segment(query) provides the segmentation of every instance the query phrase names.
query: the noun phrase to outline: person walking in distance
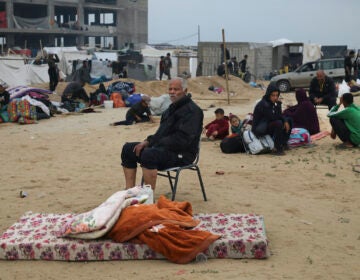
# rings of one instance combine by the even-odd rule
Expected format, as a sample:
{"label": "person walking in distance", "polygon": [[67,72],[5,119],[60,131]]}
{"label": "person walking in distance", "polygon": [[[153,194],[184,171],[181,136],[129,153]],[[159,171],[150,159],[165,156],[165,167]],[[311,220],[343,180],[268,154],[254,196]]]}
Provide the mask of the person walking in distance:
{"label": "person walking in distance", "polygon": [[166,57],[164,59],[164,71],[165,75],[169,76],[168,77],[168,80],[171,80],[171,74],[172,62],[170,53],[167,53]]}
{"label": "person walking in distance", "polygon": [[162,77],[165,72],[165,64],[164,60],[165,58],[166,57],[162,56],[160,58],[159,66],[159,70],[160,74],[159,75],[159,79],[161,82],[162,78]]}

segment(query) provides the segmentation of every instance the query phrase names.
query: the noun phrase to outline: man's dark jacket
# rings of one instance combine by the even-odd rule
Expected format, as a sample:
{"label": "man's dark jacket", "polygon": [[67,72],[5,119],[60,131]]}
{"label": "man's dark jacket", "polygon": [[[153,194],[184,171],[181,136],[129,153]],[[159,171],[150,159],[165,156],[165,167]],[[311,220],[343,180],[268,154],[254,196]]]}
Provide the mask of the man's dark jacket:
{"label": "man's dark jacket", "polygon": [[330,77],[326,76],[325,75],[325,79],[324,84],[322,90],[321,90],[319,82],[317,78],[315,76],[312,80],[310,84],[309,95],[310,100],[314,103],[314,98],[323,98],[323,104],[328,104],[330,100],[336,100],[337,96],[337,94],[334,81]]}
{"label": "man's dark jacket", "polygon": [[170,105],[169,107],[162,115],[159,128],[154,135],[148,136],[147,140],[149,143],[149,147],[154,147],[161,148],[177,153],[183,157],[184,161],[193,162],[198,151],[200,138],[202,132],[203,122],[203,111],[194,103],[189,95],[187,95],[178,101]]}

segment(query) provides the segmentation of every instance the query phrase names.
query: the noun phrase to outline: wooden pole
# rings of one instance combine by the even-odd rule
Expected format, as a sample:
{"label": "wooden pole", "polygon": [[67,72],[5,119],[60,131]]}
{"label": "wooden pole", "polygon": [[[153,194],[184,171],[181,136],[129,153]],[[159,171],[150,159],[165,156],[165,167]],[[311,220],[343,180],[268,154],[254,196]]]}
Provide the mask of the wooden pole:
{"label": "wooden pole", "polygon": [[200,42],[200,25],[198,25],[198,42]]}
{"label": "wooden pole", "polygon": [[228,77],[228,67],[226,57],[226,51],[225,36],[225,32],[223,28],[222,31],[222,35],[223,45],[223,49],[224,57],[223,57],[225,65],[225,71],[226,87],[227,97],[228,105],[230,105],[230,96],[229,92]]}
{"label": "wooden pole", "polygon": [[44,55],[42,45],[42,41],[40,39],[40,41],[41,55],[43,59],[44,57]]}

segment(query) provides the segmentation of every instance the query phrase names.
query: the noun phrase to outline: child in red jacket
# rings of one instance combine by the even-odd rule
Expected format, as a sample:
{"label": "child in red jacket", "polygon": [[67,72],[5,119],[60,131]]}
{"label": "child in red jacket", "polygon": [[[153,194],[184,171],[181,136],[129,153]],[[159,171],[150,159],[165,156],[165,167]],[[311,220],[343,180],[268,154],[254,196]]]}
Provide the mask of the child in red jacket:
{"label": "child in red jacket", "polygon": [[229,119],[228,117],[224,115],[224,110],[221,108],[219,108],[215,110],[215,115],[216,119],[205,126],[204,128],[206,131],[206,135],[209,140],[222,139],[224,139],[229,133]]}

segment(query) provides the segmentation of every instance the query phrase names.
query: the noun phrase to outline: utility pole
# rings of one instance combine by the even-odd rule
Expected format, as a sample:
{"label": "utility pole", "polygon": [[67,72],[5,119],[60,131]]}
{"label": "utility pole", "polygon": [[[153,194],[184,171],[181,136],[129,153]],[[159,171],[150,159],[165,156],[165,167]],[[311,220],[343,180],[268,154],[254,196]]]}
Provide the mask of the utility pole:
{"label": "utility pole", "polygon": [[198,25],[198,42],[200,42],[200,25]]}
{"label": "utility pole", "polygon": [[225,33],[224,29],[222,29],[222,33],[223,47],[223,53],[224,55],[223,60],[225,64],[225,73],[226,85],[227,97],[228,105],[230,105],[230,97],[229,93],[228,78],[228,67],[226,57],[226,50],[225,37]]}

